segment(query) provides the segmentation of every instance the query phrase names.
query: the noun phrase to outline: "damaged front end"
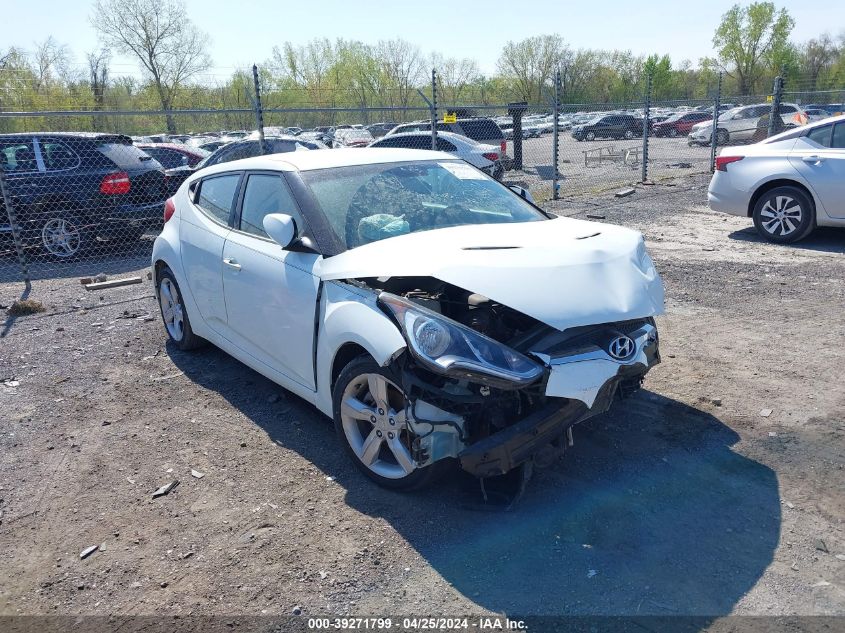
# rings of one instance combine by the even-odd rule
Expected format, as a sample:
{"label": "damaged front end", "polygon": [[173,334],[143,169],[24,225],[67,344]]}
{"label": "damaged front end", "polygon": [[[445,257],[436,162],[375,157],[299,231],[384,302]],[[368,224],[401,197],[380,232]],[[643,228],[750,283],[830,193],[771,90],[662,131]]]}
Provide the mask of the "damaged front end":
{"label": "damaged front end", "polygon": [[414,437],[409,451],[420,468],[445,458],[457,458],[464,470],[483,478],[501,475],[523,464],[545,465],[561,455],[571,443],[573,425],[609,409],[614,399],[638,389],[647,371],[660,361],[656,325],[651,317],[570,328],[562,331],[487,298],[433,278],[392,278],[385,281],[370,279],[358,281],[380,292],[378,303],[401,330],[408,344],[391,365],[406,397],[407,418]]}

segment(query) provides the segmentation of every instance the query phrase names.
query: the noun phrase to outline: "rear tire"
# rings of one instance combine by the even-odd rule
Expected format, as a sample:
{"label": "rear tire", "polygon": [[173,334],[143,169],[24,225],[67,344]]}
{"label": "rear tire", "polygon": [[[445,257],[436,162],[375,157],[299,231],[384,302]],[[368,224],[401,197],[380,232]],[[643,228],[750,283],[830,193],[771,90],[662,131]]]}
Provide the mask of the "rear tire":
{"label": "rear tire", "polygon": [[588,141],[593,141],[597,138],[596,137],[595,133],[592,131],[588,131],[585,135],[585,139]]}
{"label": "rear tire", "polygon": [[760,235],[770,241],[777,243],[794,243],[804,238],[812,232],[815,227],[815,209],[812,201],[806,193],[796,187],[784,186],[775,188],[763,194],[756,202],[753,212],[753,219],[755,227]]}
{"label": "rear tire", "polygon": [[33,235],[30,241],[38,243],[43,251],[50,257],[56,260],[65,261],[72,260],[93,247],[96,243],[94,231],[84,221],[82,217],[70,212],[58,210],[51,212],[45,212],[36,225],[37,235]]}
{"label": "rear tire", "polygon": [[161,272],[157,281],[159,302],[162,319],[169,339],[182,351],[189,351],[203,346],[207,342],[193,332],[183,298],[177,282],[171,270],[165,267]]}
{"label": "rear tire", "polygon": [[669,137],[674,138],[678,137],[679,133],[677,129],[673,127],[671,127],[668,133]]}
{"label": "rear tire", "polygon": [[716,134],[716,141],[717,145],[727,145],[730,140],[730,135],[728,131],[724,129],[717,129]]}
{"label": "rear tire", "polygon": [[632,130],[628,129],[624,131],[624,138],[628,140],[633,139],[634,137],[634,133]]}
{"label": "rear tire", "polygon": [[451,465],[450,460],[442,460],[421,468],[415,464],[407,447],[415,435],[405,421],[405,396],[393,375],[368,356],[359,356],[344,367],[333,386],[333,416],[337,434],[346,451],[356,466],[363,474],[383,487],[396,490],[413,490],[429,485]]}

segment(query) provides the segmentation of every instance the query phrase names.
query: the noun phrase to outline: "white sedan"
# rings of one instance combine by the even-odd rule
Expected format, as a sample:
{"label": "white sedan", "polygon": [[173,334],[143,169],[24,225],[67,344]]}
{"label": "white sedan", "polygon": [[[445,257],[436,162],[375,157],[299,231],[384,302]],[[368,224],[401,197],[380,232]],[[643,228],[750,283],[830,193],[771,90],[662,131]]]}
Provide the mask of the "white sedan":
{"label": "white sedan", "polygon": [[845,226],[845,116],[838,116],[777,135],[753,145],[724,148],[716,160],[716,167],[708,189],[708,203],[713,210],[752,218],[757,231],[766,239],[780,243],[795,242],[809,235],[816,226]]}
{"label": "white sedan", "polygon": [[[504,171],[501,148],[497,146],[480,143],[462,135],[454,133],[438,131],[437,136],[437,151],[447,152],[462,159],[497,179],[500,179]],[[431,149],[431,132],[411,132],[392,134],[381,138],[370,144],[369,147],[380,148]]]}
{"label": "white sedan", "polygon": [[663,311],[663,286],[639,234],[626,228],[550,216],[508,188],[450,154],[416,150],[342,149],[330,152],[299,152],[253,158],[214,166],[190,176],[165,206],[165,225],[153,248],[152,267],[164,325],[173,346],[186,351],[209,341],[333,418],[342,443],[356,465],[374,481],[394,489],[420,486],[454,462],[479,477],[497,475],[529,463],[545,463],[571,446],[571,426],[610,407],[616,396],[636,389],[659,356],[654,316]]}

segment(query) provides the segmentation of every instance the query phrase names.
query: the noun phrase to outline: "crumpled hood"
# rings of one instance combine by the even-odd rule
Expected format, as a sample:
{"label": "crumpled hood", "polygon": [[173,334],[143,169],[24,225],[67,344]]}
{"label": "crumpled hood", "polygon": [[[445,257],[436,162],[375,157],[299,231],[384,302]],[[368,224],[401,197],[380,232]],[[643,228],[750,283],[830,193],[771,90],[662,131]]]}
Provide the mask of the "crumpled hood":
{"label": "crumpled hood", "polygon": [[463,226],[406,234],[368,244],[321,261],[315,271],[323,280],[424,276],[430,276],[472,292],[478,293],[560,330],[578,326],[648,317],[663,313],[664,293],[662,283],[645,248],[641,233],[617,226],[564,218],[549,221]]}

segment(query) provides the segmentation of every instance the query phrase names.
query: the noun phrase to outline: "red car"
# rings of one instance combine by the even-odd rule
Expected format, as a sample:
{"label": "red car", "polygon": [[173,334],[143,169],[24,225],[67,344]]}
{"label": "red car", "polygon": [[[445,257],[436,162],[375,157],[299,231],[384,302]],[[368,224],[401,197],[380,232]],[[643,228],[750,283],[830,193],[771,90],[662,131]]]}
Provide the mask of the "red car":
{"label": "red car", "polygon": [[654,136],[667,136],[671,137],[686,136],[695,124],[712,119],[712,114],[705,111],[695,111],[691,112],[681,113],[676,114],[661,122],[653,125],[652,129]]}
{"label": "red car", "polygon": [[179,143],[139,143],[134,145],[153,158],[164,167],[168,192],[175,192],[184,180],[193,173],[193,169],[201,160],[210,155],[207,150]]}

